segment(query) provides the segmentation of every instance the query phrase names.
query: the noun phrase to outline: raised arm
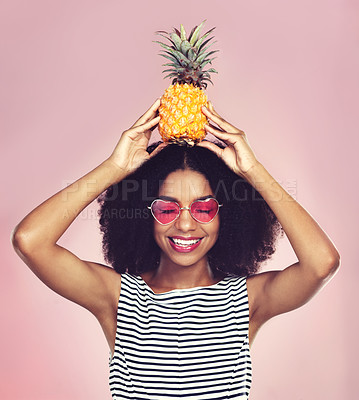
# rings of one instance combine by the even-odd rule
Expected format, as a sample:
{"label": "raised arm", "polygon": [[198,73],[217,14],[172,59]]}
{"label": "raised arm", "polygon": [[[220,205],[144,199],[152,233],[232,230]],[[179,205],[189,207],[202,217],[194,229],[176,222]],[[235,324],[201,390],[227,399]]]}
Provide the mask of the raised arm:
{"label": "raised arm", "polygon": [[276,315],[290,311],[303,305],[334,275],[340,264],[340,256],[333,243],[308,212],[293,198],[289,195],[256,158],[248,143],[245,133],[228,123],[215,112],[211,104],[209,109],[202,110],[220,129],[210,125],[206,127],[208,131],[228,145],[225,149],[221,149],[212,143],[203,142],[202,145],[211,149],[221,157],[234,172],[243,177],[259,192],[277,217],[289,240],[298,259],[296,263],[280,271],[272,271],[256,274],[248,279],[248,285],[251,295],[250,301],[251,311],[251,318],[255,321],[257,328],[270,318]]}
{"label": "raised arm", "polygon": [[282,188],[269,173],[262,164],[258,163],[246,173],[246,178],[262,196],[278,218],[299,261],[280,271],[273,271],[265,272],[253,277],[253,282],[248,283],[253,285],[256,299],[253,305],[252,314],[257,313],[256,319],[262,323],[276,315],[290,311],[303,305],[329,281],[339,267],[340,261],[339,253],[329,238],[319,225],[307,211]]}
{"label": "raised arm", "polygon": [[64,297],[81,305],[89,310],[99,319],[106,318],[105,314],[111,311],[119,294],[119,275],[111,268],[95,263],[82,260],[66,249],[56,244],[59,239],[82,210],[101,194],[108,187],[122,180],[148,158],[150,157],[146,150],[151,133],[151,129],[155,127],[159,120],[155,115],[160,103],[158,99],[147,112],[128,130],[123,133],[116,147],[110,157],[87,174],[45,201],[28,214],[15,228],[12,235],[12,242],[16,252],[37,276],[49,287]]}

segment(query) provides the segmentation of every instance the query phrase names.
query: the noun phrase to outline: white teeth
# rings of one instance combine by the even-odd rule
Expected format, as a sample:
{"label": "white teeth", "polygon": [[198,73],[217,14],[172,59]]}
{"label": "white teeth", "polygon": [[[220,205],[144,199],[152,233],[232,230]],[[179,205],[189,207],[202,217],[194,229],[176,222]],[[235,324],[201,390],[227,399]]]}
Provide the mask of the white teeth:
{"label": "white teeth", "polygon": [[172,238],[172,239],[176,245],[185,246],[189,246],[194,244],[198,242],[199,242],[200,239],[194,240],[185,240],[174,238]]}

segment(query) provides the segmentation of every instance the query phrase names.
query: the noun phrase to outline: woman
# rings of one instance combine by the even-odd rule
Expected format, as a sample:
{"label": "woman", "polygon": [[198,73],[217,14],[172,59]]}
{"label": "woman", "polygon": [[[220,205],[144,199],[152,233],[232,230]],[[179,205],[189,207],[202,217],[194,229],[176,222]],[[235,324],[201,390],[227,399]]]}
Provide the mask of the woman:
{"label": "woman", "polygon": [[[273,178],[255,156],[244,133],[221,118],[211,105],[202,111],[217,127],[207,125],[206,130],[225,143],[225,147],[204,140],[192,150],[162,143],[147,150],[151,132],[159,122],[157,111],[160,104],[159,100],[128,130],[124,132],[111,156],[88,174],[42,203],[21,221],[13,232],[13,244],[18,254],[40,279],[54,291],[88,309],[100,322],[110,348],[110,384],[113,399],[165,399],[179,397],[189,399],[248,399],[251,380],[251,368],[249,348],[259,328],[273,316],[295,309],[306,303],[334,274],[339,266],[339,255],[334,245],[315,221]],[[80,259],[56,243],[80,212],[107,189],[100,198],[105,257],[114,268]],[[256,273],[258,266],[274,252],[274,242],[280,227],[284,230],[299,261],[281,271]]]}

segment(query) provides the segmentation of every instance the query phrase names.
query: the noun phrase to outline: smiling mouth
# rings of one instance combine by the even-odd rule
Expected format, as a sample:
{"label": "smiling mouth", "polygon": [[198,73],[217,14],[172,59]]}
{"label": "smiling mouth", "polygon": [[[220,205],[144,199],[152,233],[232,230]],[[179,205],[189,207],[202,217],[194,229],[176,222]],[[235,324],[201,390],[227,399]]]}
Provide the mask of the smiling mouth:
{"label": "smiling mouth", "polygon": [[169,237],[170,240],[177,246],[186,247],[190,247],[200,242],[203,238],[187,240],[180,239]]}

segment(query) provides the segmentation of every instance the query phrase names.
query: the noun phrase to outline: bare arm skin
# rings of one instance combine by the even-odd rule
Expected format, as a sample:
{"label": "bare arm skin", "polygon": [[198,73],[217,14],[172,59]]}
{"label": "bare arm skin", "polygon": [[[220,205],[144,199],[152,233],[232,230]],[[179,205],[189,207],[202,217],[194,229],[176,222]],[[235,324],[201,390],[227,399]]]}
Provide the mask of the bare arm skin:
{"label": "bare arm skin", "polygon": [[158,99],[147,112],[128,130],[124,132],[111,156],[94,169],[71,185],[60,191],[45,201],[28,214],[15,228],[12,235],[12,242],[16,252],[37,276],[49,287],[62,296],[84,307],[96,316],[103,328],[110,345],[114,342],[112,326],[115,320],[116,311],[120,288],[120,276],[113,269],[100,264],[82,260],[68,250],[58,245],[57,242],[81,211],[102,193],[107,188],[123,179],[143,162],[150,157],[146,150],[151,133],[151,129],[158,124],[159,118],[155,116],[160,103]]}
{"label": "bare arm skin", "polygon": [[334,245],[325,233],[307,211],[283,189],[259,162],[247,172],[246,178],[259,192],[278,218],[299,261],[280,271],[272,271],[256,274],[248,279],[248,284],[254,294],[251,311],[254,334],[261,325],[273,316],[293,310],[303,305],[313,297],[331,278],[338,269],[340,262],[340,256]]}
{"label": "bare arm skin", "polygon": [[250,309],[250,340],[253,341],[255,335],[260,326],[269,319],[276,315],[290,311],[303,305],[313,297],[334,275],[340,264],[340,258],[339,253],[330,239],[306,210],[282,188],[256,158],[248,143],[245,133],[227,122],[215,112],[211,103],[209,109],[204,108],[203,111],[209,119],[215,123],[220,129],[210,125],[206,127],[208,131],[228,145],[225,149],[221,149],[212,143],[202,142],[201,145],[210,149],[223,159],[232,170],[240,176],[245,178],[262,196],[277,217],[289,240],[298,259],[297,262],[280,271],[271,271],[255,274],[247,279]]}
{"label": "bare arm skin", "polygon": [[[56,243],[59,239],[82,210],[109,186],[125,176],[110,160],[107,160],[93,170],[69,186],[54,195],[45,201],[28,214],[16,227],[13,234],[13,244],[17,253],[36,275],[48,286],[61,295],[85,307],[96,315],[102,307],[101,301],[108,301],[107,297],[112,291],[108,286],[114,283],[112,268],[103,268],[96,264],[81,260],[69,251]],[[102,280],[101,286],[97,283]]]}

